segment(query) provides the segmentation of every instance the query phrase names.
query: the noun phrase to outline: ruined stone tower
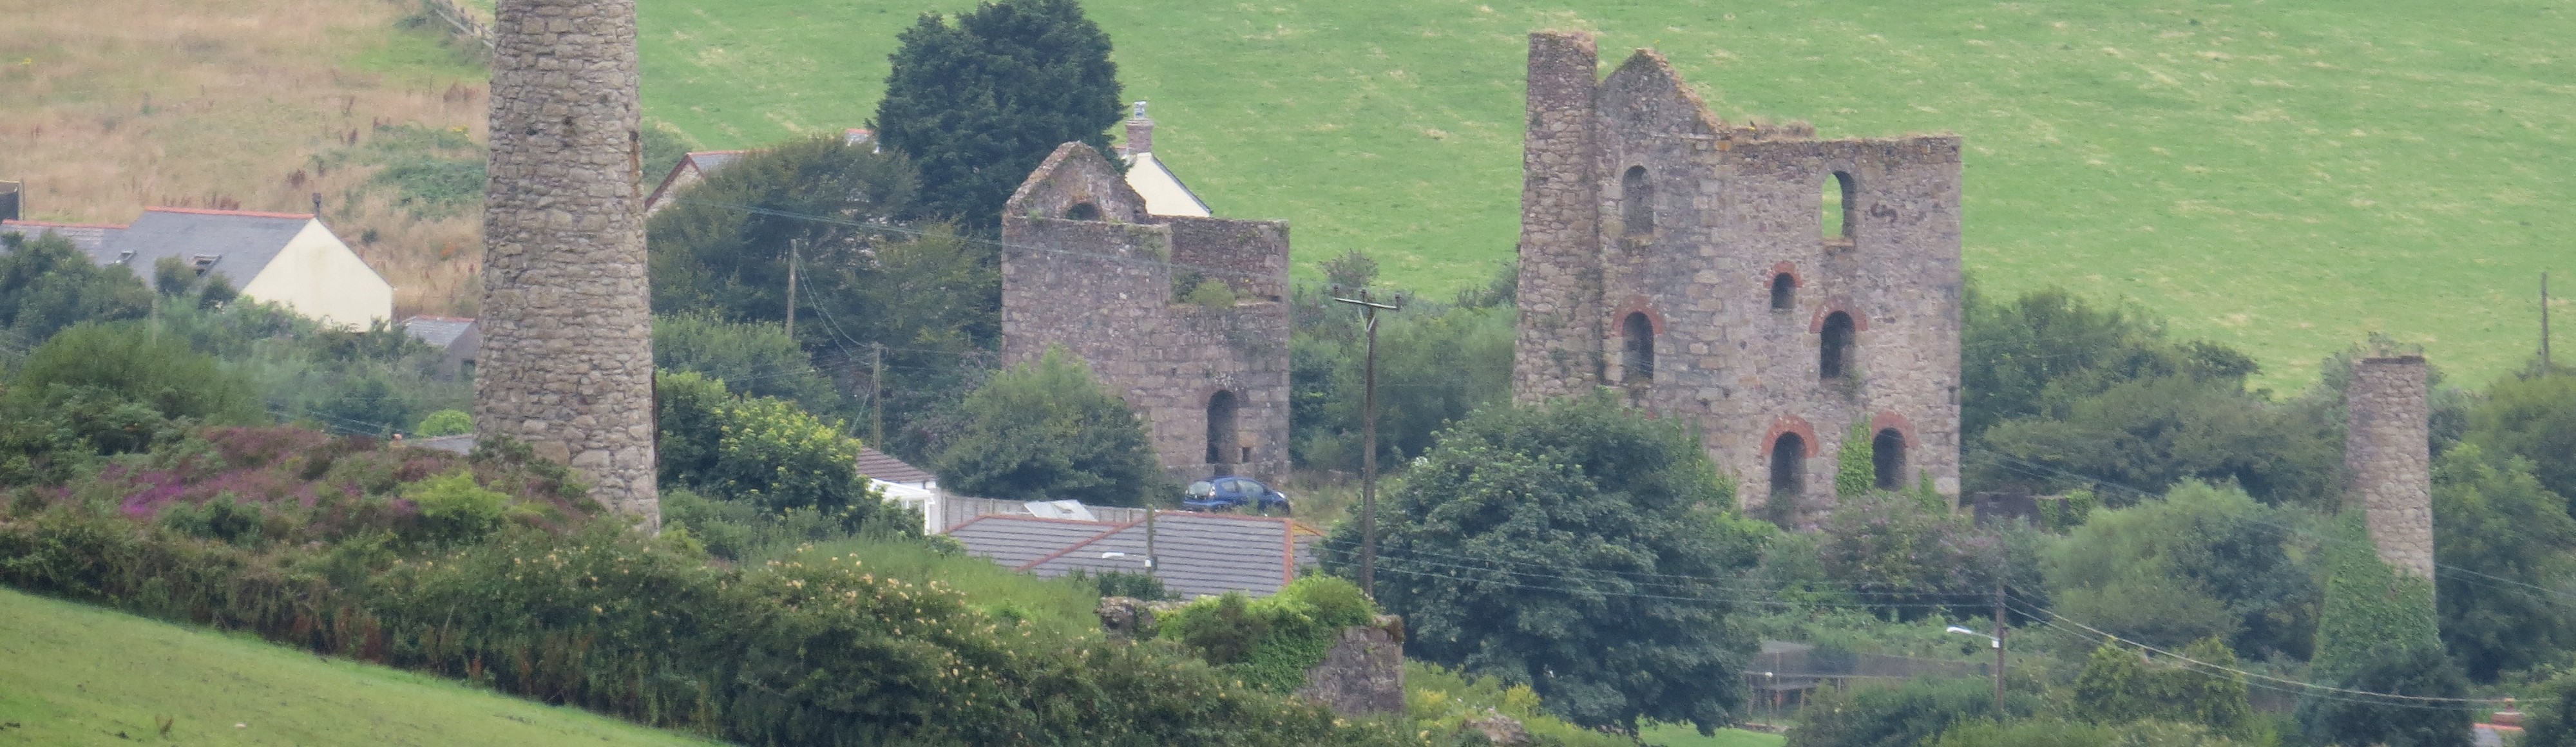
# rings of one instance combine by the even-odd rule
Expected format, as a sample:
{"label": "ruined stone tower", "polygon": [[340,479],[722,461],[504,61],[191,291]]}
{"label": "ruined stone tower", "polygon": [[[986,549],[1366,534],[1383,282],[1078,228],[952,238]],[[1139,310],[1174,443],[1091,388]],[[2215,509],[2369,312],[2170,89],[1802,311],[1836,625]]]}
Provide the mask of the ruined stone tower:
{"label": "ruined stone tower", "polygon": [[1879,485],[1903,489],[1926,477],[1944,495],[1958,492],[1961,292],[1960,140],[1952,135],[1820,141],[1805,127],[1731,126],[1716,118],[1658,54],[1641,50],[1602,80],[1593,42],[1586,34],[1543,32],[1530,36],[1515,391],[1524,403],[1611,386],[1634,405],[1699,424],[1713,460],[1737,476],[1742,502],[1803,524],[1831,504],[1834,459],[1855,424],[1872,440]]}
{"label": "ruined stone tower", "polygon": [[[1274,480],[1287,472],[1290,317],[1287,304],[1289,245],[1285,222],[1149,214],[1142,199],[1107,160],[1085,144],[1066,143],[1041,164],[1007,202],[1003,219],[1003,352],[1007,363],[1031,362],[1056,345],[1085,360],[1106,389],[1119,395],[1144,418],[1159,461],[1172,477],[1183,482],[1226,473]],[[1234,296],[1233,304],[1218,308],[1182,299],[1208,280],[1224,283]]]}
{"label": "ruined stone tower", "polygon": [[2429,581],[2435,577],[2430,485],[2431,475],[2427,363],[2421,356],[2366,358],[2355,363],[2346,394],[2347,422],[2347,506],[2365,511],[2367,527],[2381,559],[2393,567]]}
{"label": "ruined stone tower", "polygon": [[480,437],[511,436],[532,445],[538,455],[574,466],[603,505],[639,517],[647,529],[658,528],[652,364],[644,235],[639,206],[640,150],[635,16],[633,0],[500,0],[495,28],[481,322],[484,336],[474,410]]}

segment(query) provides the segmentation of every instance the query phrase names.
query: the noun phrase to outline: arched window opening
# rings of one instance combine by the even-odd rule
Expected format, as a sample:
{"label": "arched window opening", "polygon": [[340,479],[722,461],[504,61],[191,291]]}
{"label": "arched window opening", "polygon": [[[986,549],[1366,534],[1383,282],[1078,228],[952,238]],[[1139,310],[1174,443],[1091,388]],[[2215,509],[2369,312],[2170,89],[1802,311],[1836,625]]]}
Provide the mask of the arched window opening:
{"label": "arched window opening", "polygon": [[1904,489],[1904,471],[1906,460],[1906,442],[1901,432],[1894,428],[1887,428],[1878,431],[1872,442],[1875,485],[1880,490],[1893,491]]}
{"label": "arched window opening", "polygon": [[1228,474],[1224,466],[1230,464],[1241,449],[1238,438],[1237,415],[1238,408],[1236,396],[1229,391],[1218,391],[1209,398],[1206,413],[1206,444],[1205,461],[1209,464],[1218,466],[1217,474]]}
{"label": "arched window opening", "polygon": [[1081,202],[1073,205],[1066,211],[1065,218],[1070,220],[1083,221],[1100,221],[1100,212],[1095,204],[1088,202]]}
{"label": "arched window opening", "polygon": [[1840,378],[1845,375],[1854,335],[1854,321],[1846,312],[1836,311],[1827,316],[1821,331],[1819,362],[1819,378],[1830,379]]}
{"label": "arched window opening", "polygon": [[1772,447],[1770,463],[1770,494],[1775,497],[1793,497],[1804,493],[1804,465],[1806,445],[1802,436],[1795,433],[1784,433],[1777,437]]}
{"label": "arched window opening", "polygon": [[1644,312],[1631,312],[1624,320],[1622,326],[1625,356],[1624,365],[1625,373],[1624,380],[1633,383],[1650,383],[1654,375],[1655,359],[1654,332],[1652,322]]}
{"label": "arched window opening", "polygon": [[1850,240],[1853,235],[1855,201],[1853,197],[1854,188],[1852,176],[1845,172],[1834,172],[1831,178],[1822,184],[1822,236],[1828,240]]}
{"label": "arched window opening", "polygon": [[1621,180],[1621,194],[1625,234],[1634,235],[1650,233],[1654,227],[1653,187],[1644,166],[1635,166],[1627,170]]}
{"label": "arched window opening", "polygon": [[1792,310],[1795,306],[1796,278],[1788,273],[1778,273],[1772,280],[1770,288],[1770,309],[1777,311]]}

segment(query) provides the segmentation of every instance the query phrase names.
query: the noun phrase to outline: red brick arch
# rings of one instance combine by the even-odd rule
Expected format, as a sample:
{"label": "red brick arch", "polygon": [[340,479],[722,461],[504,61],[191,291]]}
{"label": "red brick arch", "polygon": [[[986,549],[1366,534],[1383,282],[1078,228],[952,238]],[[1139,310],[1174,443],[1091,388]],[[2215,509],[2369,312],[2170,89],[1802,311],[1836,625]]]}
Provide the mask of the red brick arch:
{"label": "red brick arch", "polygon": [[1872,439],[1880,431],[1893,428],[1898,431],[1909,449],[1920,447],[1914,428],[1903,415],[1890,411],[1881,411],[1872,418],[1869,429]]}
{"label": "red brick arch", "polygon": [[1610,317],[1615,330],[1632,313],[1643,313],[1649,319],[1653,334],[1662,335],[1665,330],[1665,320],[1644,295],[1633,295],[1613,311]]}
{"label": "red brick arch", "polygon": [[1806,452],[1802,457],[1811,458],[1817,456],[1819,449],[1819,440],[1812,425],[1803,419],[1793,415],[1776,417],[1760,445],[1760,456],[1769,457],[1779,437],[1785,433],[1798,433],[1802,438]]}
{"label": "red brick arch", "polygon": [[1866,332],[1869,328],[1869,318],[1846,299],[1841,297],[1828,298],[1812,316],[1810,334],[1822,334],[1826,318],[1836,311],[1844,312],[1852,318],[1854,332]]}
{"label": "red brick arch", "polygon": [[1788,275],[1791,279],[1792,287],[1803,287],[1803,278],[1799,275],[1793,262],[1782,261],[1777,263],[1772,267],[1770,272],[1760,278],[1764,288],[1768,290],[1772,282],[1780,275]]}

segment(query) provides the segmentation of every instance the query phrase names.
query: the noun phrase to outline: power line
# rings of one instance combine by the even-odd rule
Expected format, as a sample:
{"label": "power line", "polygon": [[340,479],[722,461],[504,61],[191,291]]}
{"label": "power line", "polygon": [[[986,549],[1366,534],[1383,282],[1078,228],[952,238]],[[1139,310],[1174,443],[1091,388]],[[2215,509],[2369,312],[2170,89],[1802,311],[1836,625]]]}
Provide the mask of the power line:
{"label": "power line", "polygon": [[[2417,703],[2453,703],[2462,705],[2495,702],[2500,698],[2458,698],[2384,693],[2329,686],[2265,674],[2199,660],[2171,651],[2109,633],[2042,608],[2013,605],[2014,611],[2050,627],[2081,636],[2086,634],[2126,645],[2201,668],[2203,674],[2227,673],[2247,678],[2249,685],[2277,691],[2306,695],[2324,692],[2363,696],[2359,698],[2320,697],[2330,700],[2416,708],[2451,709],[2459,705],[2424,705],[2385,701],[2390,700],[2413,701]],[[2082,628],[2083,634],[2055,624],[2052,619]],[[2268,685],[2264,682],[2283,683],[2287,686]]]}

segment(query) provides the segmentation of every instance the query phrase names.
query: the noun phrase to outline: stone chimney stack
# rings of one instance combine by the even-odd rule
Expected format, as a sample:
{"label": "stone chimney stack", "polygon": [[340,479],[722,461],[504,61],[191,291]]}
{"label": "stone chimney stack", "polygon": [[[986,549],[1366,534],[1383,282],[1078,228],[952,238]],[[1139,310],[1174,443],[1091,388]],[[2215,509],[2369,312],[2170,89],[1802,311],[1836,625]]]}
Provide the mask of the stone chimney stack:
{"label": "stone chimney stack", "polygon": [[1125,121],[1126,137],[1123,149],[1124,154],[1131,158],[1138,154],[1145,154],[1151,152],[1154,121],[1146,115],[1147,101],[1137,101],[1133,103],[1132,116]]}
{"label": "stone chimney stack", "polygon": [[474,412],[478,435],[487,442],[509,436],[529,445],[538,456],[570,465],[590,487],[592,497],[611,509],[632,515],[646,531],[658,530],[652,355],[644,236],[639,191],[641,161],[634,0],[500,0],[496,8],[481,317],[483,341]]}
{"label": "stone chimney stack", "polygon": [[2434,562],[2430,478],[2428,371],[2425,359],[2419,356],[2366,358],[2355,363],[2347,392],[2347,507],[2366,511],[2366,523],[2380,558],[2391,566],[2429,581],[2434,578]]}
{"label": "stone chimney stack", "polygon": [[1518,400],[1531,402],[1588,391],[1599,377],[1602,359],[1601,268],[1595,225],[1600,211],[1594,137],[1598,63],[1594,38],[1583,32],[1538,32],[1530,35],[1527,75],[1526,123],[1518,295],[1520,319],[1515,349],[1514,388]]}

